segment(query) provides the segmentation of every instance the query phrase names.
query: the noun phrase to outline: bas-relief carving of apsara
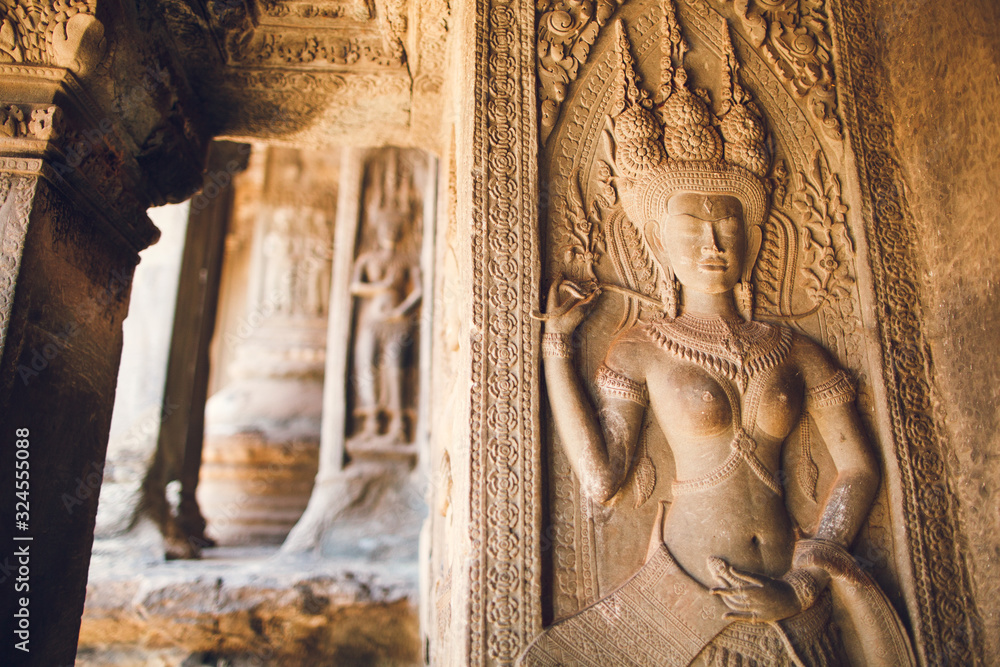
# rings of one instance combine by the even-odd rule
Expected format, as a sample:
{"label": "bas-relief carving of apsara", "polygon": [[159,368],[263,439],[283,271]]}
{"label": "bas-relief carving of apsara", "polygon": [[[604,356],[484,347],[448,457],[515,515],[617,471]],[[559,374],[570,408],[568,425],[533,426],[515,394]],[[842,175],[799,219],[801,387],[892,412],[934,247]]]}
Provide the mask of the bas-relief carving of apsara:
{"label": "bas-relief carving of apsara", "polygon": [[[879,484],[878,458],[855,404],[855,383],[843,364],[864,380],[865,348],[859,340],[853,245],[840,181],[824,147],[840,138],[821,112],[805,117],[770,67],[744,43],[736,50],[727,20],[700,1],[678,10],[670,0],[663,7],[637,2],[602,37],[608,45],[581,74],[547,146],[553,198],[547,247],[550,287],[544,315],[543,363],[554,436],[550,477],[554,622],[521,657],[525,665],[911,664],[914,660],[906,630],[875,578],[858,566],[849,551],[871,512]],[[844,610],[857,632],[834,624],[833,605]],[[650,84],[659,61],[659,88]]]}
{"label": "bas-relief carving of apsara", "polygon": [[351,455],[366,451],[411,453],[417,405],[417,327],[422,297],[422,280],[419,259],[423,227],[422,196],[416,182],[423,162],[407,151],[386,150],[383,156],[368,166],[364,221],[358,252],[353,264],[350,291],[355,301],[352,378],[348,395],[353,407],[353,426],[346,446]]}

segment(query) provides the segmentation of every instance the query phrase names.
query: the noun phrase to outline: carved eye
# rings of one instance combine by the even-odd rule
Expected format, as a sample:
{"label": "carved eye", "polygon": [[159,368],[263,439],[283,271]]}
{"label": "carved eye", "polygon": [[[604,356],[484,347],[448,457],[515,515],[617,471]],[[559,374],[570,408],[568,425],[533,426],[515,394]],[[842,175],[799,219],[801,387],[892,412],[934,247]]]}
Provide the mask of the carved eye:
{"label": "carved eye", "polygon": [[702,400],[705,402],[713,402],[715,399],[714,395],[709,391],[707,389],[702,395]]}

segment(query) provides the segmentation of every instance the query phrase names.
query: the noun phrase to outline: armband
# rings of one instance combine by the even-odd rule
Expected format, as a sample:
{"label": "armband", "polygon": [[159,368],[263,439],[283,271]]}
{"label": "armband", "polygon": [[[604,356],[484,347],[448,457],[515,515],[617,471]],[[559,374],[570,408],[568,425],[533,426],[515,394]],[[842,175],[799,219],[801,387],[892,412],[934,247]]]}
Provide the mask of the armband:
{"label": "armband", "polygon": [[644,384],[632,380],[614,371],[602,364],[598,370],[595,379],[595,383],[604,396],[618,398],[630,401],[645,407],[649,404],[648,392]]}
{"label": "armband", "polygon": [[831,378],[817,386],[809,389],[806,393],[807,407],[826,407],[853,402],[856,398],[856,393],[853,383],[845,371],[839,369]]}

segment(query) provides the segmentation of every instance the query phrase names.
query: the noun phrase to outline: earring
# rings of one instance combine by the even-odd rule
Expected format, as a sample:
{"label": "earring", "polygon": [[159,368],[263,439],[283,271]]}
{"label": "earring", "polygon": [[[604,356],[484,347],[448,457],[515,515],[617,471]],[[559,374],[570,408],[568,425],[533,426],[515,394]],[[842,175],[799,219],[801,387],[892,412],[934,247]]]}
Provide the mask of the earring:
{"label": "earring", "polygon": [[737,306],[738,311],[743,318],[748,321],[752,321],[754,307],[753,288],[752,284],[749,280],[745,280],[738,283],[735,287]]}
{"label": "earring", "polygon": [[671,270],[664,281],[662,290],[663,294],[662,300],[664,305],[664,313],[671,319],[677,318],[679,307],[679,283]]}

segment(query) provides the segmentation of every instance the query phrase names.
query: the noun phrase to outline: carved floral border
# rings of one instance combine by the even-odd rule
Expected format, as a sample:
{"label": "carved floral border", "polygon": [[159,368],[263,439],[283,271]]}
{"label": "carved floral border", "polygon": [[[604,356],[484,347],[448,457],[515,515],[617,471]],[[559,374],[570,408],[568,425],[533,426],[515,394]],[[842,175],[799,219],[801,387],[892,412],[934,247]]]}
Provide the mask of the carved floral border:
{"label": "carved floral border", "polygon": [[11,205],[10,214],[4,218],[0,218],[0,305],[0,356],[3,353],[13,305],[14,290],[19,272],[26,238],[32,200],[38,177],[19,174],[37,172],[41,167],[41,160],[20,160],[5,158],[0,160],[0,208]]}
{"label": "carved floral border", "polygon": [[538,300],[538,206],[534,4],[525,0],[480,0],[476,3],[475,118],[473,132],[473,227],[472,244],[473,294],[471,358],[472,394],[470,453],[471,473],[469,631],[469,665],[511,665],[524,647],[541,629],[541,576],[538,544],[541,508],[540,433],[537,418],[538,394],[538,325],[530,316]]}
{"label": "carved floral border", "polygon": [[857,153],[856,158],[862,193],[863,212],[876,300],[880,307],[879,332],[883,358],[882,369],[901,480],[908,548],[918,606],[912,618],[920,662],[931,665],[975,664],[983,658],[977,631],[981,624],[974,602],[968,572],[961,556],[956,507],[944,461],[946,445],[933,420],[930,360],[927,356],[922,318],[917,309],[919,274],[912,251],[916,239],[901,185],[902,179],[893,152],[893,127],[881,101],[886,99],[878,41],[865,3],[850,0],[831,3],[837,42],[841,47],[840,66],[846,123]]}

